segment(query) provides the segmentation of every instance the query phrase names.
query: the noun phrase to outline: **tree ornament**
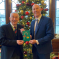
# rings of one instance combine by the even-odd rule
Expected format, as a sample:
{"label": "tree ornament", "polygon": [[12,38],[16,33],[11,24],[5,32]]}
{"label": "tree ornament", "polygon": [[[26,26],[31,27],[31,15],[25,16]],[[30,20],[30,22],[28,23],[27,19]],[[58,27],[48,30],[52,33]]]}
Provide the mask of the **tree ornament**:
{"label": "tree ornament", "polygon": [[28,22],[25,24],[29,25],[31,23]]}
{"label": "tree ornament", "polygon": [[14,11],[17,12],[17,10]]}
{"label": "tree ornament", "polygon": [[26,1],[22,1],[22,4],[26,3],[24,2]]}
{"label": "tree ornament", "polygon": [[29,2],[29,0],[26,0],[26,2]]}
{"label": "tree ornament", "polygon": [[33,4],[35,3],[31,3],[31,6],[35,5]]}
{"label": "tree ornament", "polygon": [[28,3],[25,4],[28,6],[30,6],[30,4]]}
{"label": "tree ornament", "polygon": [[20,13],[23,14],[25,12],[22,10],[20,10]]}
{"label": "tree ornament", "polygon": [[45,14],[42,15],[45,16]]}
{"label": "tree ornament", "polygon": [[30,20],[32,20],[32,17],[30,17]]}
{"label": "tree ornament", "polygon": [[26,8],[26,6],[23,7]]}
{"label": "tree ornament", "polygon": [[25,54],[25,58],[27,55],[28,54]]}
{"label": "tree ornament", "polygon": [[29,49],[26,50],[29,51]]}
{"label": "tree ornament", "polygon": [[27,46],[29,43],[29,41],[24,42],[26,43]]}
{"label": "tree ornament", "polygon": [[16,7],[19,7],[20,5],[21,4],[16,4]]}
{"label": "tree ornament", "polygon": [[30,27],[30,24],[27,26]]}
{"label": "tree ornament", "polygon": [[32,44],[30,44],[30,47],[32,47]]}
{"label": "tree ornament", "polygon": [[48,11],[48,8],[46,8],[45,11]]}
{"label": "tree ornament", "polygon": [[29,12],[27,11],[24,13],[27,15],[29,15]]}
{"label": "tree ornament", "polygon": [[44,4],[44,1],[41,1],[41,4]]}
{"label": "tree ornament", "polygon": [[25,18],[23,17],[25,16],[21,16],[21,19]]}
{"label": "tree ornament", "polygon": [[24,51],[24,54],[27,54],[27,51]]}
{"label": "tree ornament", "polygon": [[24,26],[24,21],[23,24]]}

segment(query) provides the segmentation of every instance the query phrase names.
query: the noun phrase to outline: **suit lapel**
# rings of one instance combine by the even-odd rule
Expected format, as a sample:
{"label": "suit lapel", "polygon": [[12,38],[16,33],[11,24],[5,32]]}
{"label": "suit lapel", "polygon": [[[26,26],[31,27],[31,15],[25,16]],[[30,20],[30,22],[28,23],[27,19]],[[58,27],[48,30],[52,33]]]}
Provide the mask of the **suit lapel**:
{"label": "suit lapel", "polygon": [[18,40],[20,36],[20,29],[17,24],[17,36]]}
{"label": "suit lapel", "polygon": [[8,29],[11,36],[14,37],[16,36],[9,22],[8,27]]}
{"label": "suit lapel", "polygon": [[34,32],[35,20],[34,20],[32,26],[33,32],[34,34]]}
{"label": "suit lapel", "polygon": [[38,26],[37,30],[35,34],[36,35],[43,21],[43,16],[42,16],[38,24]]}

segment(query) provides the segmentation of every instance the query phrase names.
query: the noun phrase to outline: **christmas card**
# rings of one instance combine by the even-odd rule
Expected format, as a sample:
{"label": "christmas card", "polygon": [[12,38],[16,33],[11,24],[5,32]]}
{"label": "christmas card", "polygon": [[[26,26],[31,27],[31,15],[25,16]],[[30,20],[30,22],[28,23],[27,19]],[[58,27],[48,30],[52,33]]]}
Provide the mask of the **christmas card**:
{"label": "christmas card", "polygon": [[27,30],[22,32],[23,36],[23,41],[30,41],[30,32],[31,31]]}

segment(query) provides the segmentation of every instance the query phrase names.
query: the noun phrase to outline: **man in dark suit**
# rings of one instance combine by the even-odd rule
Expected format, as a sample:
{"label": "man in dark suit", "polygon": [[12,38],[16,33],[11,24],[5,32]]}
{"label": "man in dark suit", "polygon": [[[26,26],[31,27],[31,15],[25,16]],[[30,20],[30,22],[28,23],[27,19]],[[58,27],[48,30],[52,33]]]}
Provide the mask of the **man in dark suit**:
{"label": "man in dark suit", "polygon": [[[33,59],[50,59],[50,53],[52,52],[52,48],[51,41],[52,40],[54,36],[54,32],[53,25],[51,18],[46,17],[41,15],[41,9],[39,5],[35,4],[34,4],[32,8],[32,11],[35,17],[35,21],[34,19],[31,23],[30,34],[32,36],[32,40],[29,41],[29,43],[33,44],[33,51],[32,49],[33,55]],[[38,19],[38,20],[37,21],[37,19]]]}
{"label": "man in dark suit", "polygon": [[1,34],[0,39],[2,47],[1,48],[1,59],[23,59],[23,49],[22,44],[25,42],[21,39],[23,39],[22,32],[23,31],[24,31],[23,27],[21,25],[17,24],[19,20],[19,16],[18,13],[14,13],[16,12],[12,13],[11,12],[10,16],[9,20],[10,18],[10,23],[9,23],[5,25],[1,26]]}

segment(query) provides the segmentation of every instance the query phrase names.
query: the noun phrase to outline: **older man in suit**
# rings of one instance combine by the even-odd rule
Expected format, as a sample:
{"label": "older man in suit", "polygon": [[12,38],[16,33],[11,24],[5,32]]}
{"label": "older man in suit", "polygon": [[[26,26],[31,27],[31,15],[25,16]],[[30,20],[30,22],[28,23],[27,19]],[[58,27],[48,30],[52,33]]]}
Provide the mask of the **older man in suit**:
{"label": "older man in suit", "polygon": [[51,18],[46,17],[41,15],[41,11],[42,11],[39,5],[35,4],[34,4],[32,8],[32,11],[35,17],[35,21],[34,19],[31,23],[30,34],[32,36],[32,40],[29,41],[29,43],[33,44],[33,51],[32,49],[33,53],[33,59],[50,59],[50,53],[52,52],[52,48],[51,41],[52,40],[54,36],[54,32],[53,25]]}
{"label": "older man in suit", "polygon": [[24,31],[23,27],[21,25],[17,24],[19,20],[19,16],[18,13],[12,12],[14,13],[10,13],[10,15],[9,20],[10,18],[10,23],[9,23],[5,25],[1,26],[1,34],[0,39],[2,47],[1,48],[1,59],[23,59],[23,49],[22,44],[25,42],[21,39],[23,39],[22,32],[23,31]]}

